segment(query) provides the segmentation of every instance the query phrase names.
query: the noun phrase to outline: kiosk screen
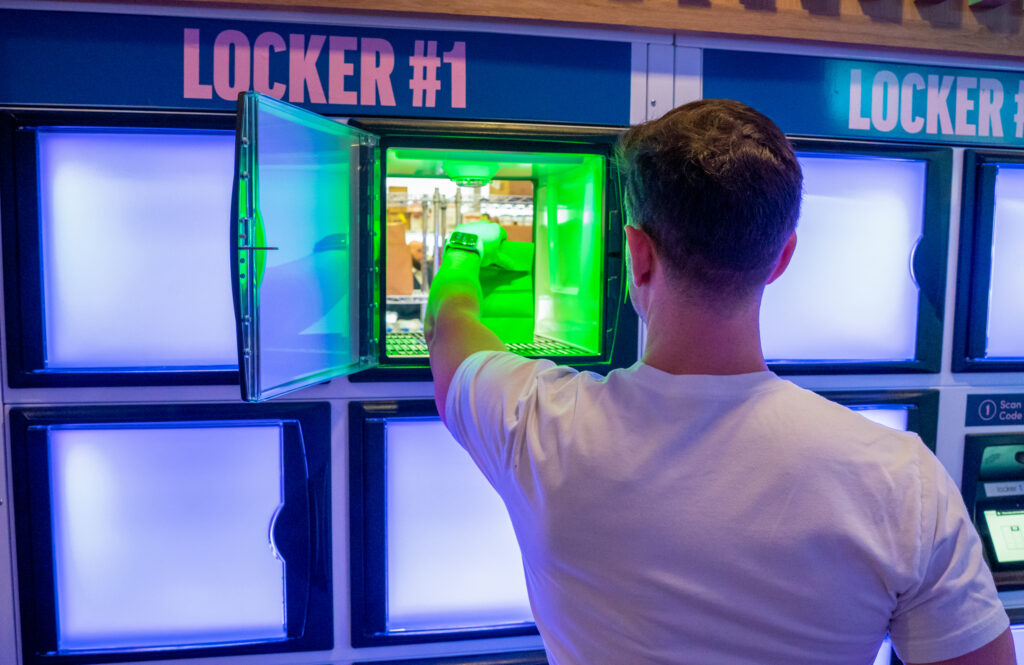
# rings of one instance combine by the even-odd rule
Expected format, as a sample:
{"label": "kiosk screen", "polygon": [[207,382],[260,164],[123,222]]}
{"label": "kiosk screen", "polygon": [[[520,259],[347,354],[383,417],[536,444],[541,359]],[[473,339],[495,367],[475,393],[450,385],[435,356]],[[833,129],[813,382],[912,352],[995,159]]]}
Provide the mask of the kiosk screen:
{"label": "kiosk screen", "polygon": [[996,558],[999,563],[1010,563],[1024,561],[1024,510],[984,510],[984,517]]}

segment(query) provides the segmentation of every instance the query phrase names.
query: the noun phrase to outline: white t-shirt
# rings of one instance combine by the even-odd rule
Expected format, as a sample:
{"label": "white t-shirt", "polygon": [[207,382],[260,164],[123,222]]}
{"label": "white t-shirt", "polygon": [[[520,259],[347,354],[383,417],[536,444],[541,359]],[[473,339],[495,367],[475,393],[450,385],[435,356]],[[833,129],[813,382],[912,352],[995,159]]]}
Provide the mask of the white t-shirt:
{"label": "white t-shirt", "polygon": [[982,555],[981,546],[955,484],[917,436],[889,429],[767,372],[730,376],[672,375],[640,363],[602,377],[506,353],[482,352],[469,357],[456,372],[445,404],[449,427],[505,501],[520,544],[532,608],[552,665],[755,664],[813,665],[871,663],[887,632],[905,661],[930,662],[959,656],[989,643],[1009,626]]}

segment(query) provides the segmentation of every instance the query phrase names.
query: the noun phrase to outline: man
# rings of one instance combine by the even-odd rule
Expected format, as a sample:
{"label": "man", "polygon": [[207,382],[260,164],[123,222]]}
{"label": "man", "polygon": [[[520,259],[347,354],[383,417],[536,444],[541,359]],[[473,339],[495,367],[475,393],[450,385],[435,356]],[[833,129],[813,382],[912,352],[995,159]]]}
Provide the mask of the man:
{"label": "man", "polygon": [[450,429],[503,498],[520,543],[531,604],[551,662],[556,665],[642,665],[660,663],[809,665],[871,663],[887,633],[906,663],[1000,665],[1016,663],[1007,620],[956,486],[917,437],[878,425],[768,372],[760,346],[758,319],[762,290],[784,271],[794,251],[802,181],[799,165],[785,137],[769,119],[736,101],[706,100],[682,106],[660,119],[632,128],[622,139],[619,150],[631,220],[626,229],[632,303],[647,325],[648,341],[640,363],[602,377],[508,354],[498,338],[479,323],[480,289],[476,276],[482,262],[491,261],[501,237],[474,226],[453,237],[430,295],[426,322],[437,406]]}

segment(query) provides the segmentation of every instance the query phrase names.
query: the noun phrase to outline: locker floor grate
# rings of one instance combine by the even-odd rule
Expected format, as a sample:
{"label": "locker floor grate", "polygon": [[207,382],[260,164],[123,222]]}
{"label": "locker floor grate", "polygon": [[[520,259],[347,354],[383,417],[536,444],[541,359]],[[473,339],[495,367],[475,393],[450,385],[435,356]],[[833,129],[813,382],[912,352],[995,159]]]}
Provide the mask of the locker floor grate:
{"label": "locker floor grate", "polygon": [[[508,344],[509,350],[520,355],[541,357],[558,356],[588,356],[597,355],[584,348],[536,334],[533,343]],[[386,352],[388,358],[425,358],[429,354],[423,334],[418,333],[389,333],[386,337]]]}

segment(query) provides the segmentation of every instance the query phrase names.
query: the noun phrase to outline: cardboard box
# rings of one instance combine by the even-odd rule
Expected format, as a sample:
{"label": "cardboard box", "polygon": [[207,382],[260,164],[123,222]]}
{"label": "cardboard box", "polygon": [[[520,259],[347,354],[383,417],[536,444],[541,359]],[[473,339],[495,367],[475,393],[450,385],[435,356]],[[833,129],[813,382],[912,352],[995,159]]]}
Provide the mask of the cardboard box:
{"label": "cardboard box", "polygon": [[506,231],[506,237],[508,241],[533,243],[533,226],[524,224],[501,224],[502,228]]}
{"label": "cardboard box", "polygon": [[388,223],[386,227],[386,295],[411,295],[413,291],[413,275],[412,254],[405,240],[405,226],[400,223]]}
{"label": "cardboard box", "polygon": [[522,196],[533,197],[533,182],[529,180],[514,180],[509,182],[509,195],[514,196]]}
{"label": "cardboard box", "polygon": [[533,196],[533,182],[529,180],[494,180],[490,183],[489,192],[491,196]]}
{"label": "cardboard box", "polygon": [[[408,196],[408,187],[390,186],[388,189],[388,201],[386,206],[387,224],[402,224],[405,230],[411,229],[411,217],[407,200]],[[401,199],[402,203],[398,203],[392,204],[391,200],[393,196]]]}

